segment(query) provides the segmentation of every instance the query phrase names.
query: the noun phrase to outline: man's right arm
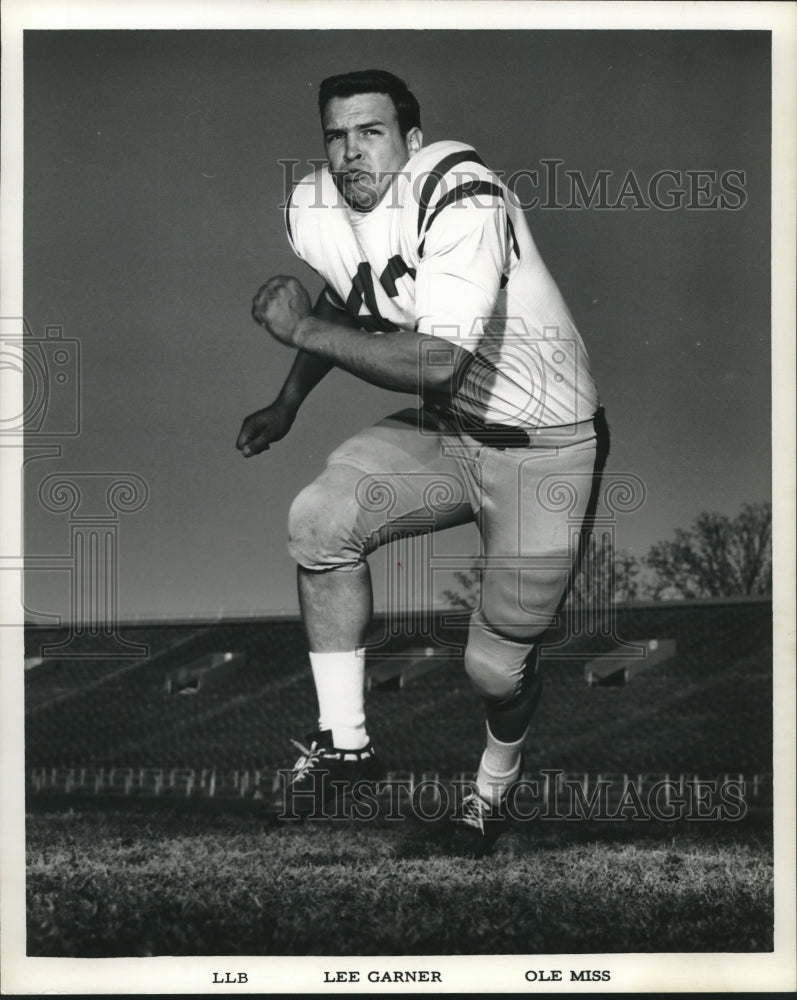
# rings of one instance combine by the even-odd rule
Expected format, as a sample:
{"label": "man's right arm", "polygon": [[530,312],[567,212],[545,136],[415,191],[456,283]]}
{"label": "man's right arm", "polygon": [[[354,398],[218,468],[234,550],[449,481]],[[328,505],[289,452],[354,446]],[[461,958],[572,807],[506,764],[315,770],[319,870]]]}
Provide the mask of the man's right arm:
{"label": "man's right arm", "polygon": [[[278,441],[288,433],[303,402],[316,385],[322,380],[334,365],[328,360],[301,350],[296,354],[293,364],[278,396],[270,405],[247,416],[243,422],[236,445],[245,457],[250,457],[268,449],[271,443]],[[353,319],[329,303],[323,290],[319,296],[313,308],[313,316],[341,325],[358,326]]]}

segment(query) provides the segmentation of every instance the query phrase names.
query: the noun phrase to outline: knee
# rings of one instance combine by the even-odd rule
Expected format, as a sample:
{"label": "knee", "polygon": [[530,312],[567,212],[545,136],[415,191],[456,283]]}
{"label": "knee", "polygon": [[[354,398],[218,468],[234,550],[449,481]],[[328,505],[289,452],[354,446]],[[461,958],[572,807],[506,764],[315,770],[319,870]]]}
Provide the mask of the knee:
{"label": "knee", "polygon": [[517,685],[512,679],[504,674],[496,665],[489,662],[475,651],[466,650],[465,659],[465,669],[475,690],[481,697],[491,701],[502,702],[511,699],[517,691]]}
{"label": "knee", "polygon": [[486,626],[477,619],[471,627],[465,654],[465,670],[478,694],[488,700],[499,703],[509,701],[521,692],[524,686],[526,664],[534,645],[529,641],[517,641],[499,634],[491,628]]}
{"label": "knee", "polygon": [[335,568],[352,568],[363,560],[364,546],[357,529],[357,504],[352,492],[348,491],[339,483],[330,482],[322,476],[299,493],[290,507],[288,530],[288,547],[292,558],[304,568],[312,570],[323,570]]}

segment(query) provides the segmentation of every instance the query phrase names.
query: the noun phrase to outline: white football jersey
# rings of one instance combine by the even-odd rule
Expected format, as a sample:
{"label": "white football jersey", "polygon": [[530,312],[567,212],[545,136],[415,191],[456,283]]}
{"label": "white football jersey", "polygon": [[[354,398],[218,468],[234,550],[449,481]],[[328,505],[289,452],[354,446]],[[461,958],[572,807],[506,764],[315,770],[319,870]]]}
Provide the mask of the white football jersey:
{"label": "white football jersey", "polygon": [[369,213],[356,212],[344,202],[326,165],[308,175],[295,187],[286,205],[286,231],[295,253],[325,279],[329,303],[355,317],[362,329],[375,333],[410,329],[450,341],[477,356],[481,363],[470,366],[457,395],[457,405],[480,422],[526,428],[561,426],[592,418],[599,403],[585,349],[570,312],[536,248],[522,210],[515,205],[496,175],[486,168],[474,150],[462,142],[444,141],[420,149],[395,176],[380,203]]}

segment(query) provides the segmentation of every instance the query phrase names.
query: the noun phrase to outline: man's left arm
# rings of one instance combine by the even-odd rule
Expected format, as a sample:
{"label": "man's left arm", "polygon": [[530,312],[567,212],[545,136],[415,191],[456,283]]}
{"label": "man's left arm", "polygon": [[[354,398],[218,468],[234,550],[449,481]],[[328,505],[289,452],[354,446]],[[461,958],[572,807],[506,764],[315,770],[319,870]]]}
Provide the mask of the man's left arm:
{"label": "man's left arm", "polygon": [[351,328],[313,316],[310,311],[310,299],[301,283],[293,277],[277,276],[270,279],[258,294],[261,305],[254,318],[276,338],[286,344],[327,360],[336,366],[376,386],[394,391],[447,398],[456,384],[462,367],[470,361],[470,353],[458,345],[431,335],[407,331],[373,333]]}

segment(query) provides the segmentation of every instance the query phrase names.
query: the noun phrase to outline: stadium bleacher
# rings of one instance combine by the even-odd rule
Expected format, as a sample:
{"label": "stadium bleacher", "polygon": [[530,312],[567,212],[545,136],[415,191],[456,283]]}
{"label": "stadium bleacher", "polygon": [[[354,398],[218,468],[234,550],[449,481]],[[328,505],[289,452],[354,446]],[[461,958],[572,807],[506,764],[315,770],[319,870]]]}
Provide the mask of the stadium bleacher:
{"label": "stadium bleacher", "polygon": [[[65,631],[31,626],[26,631],[26,658],[43,660],[26,672],[26,768],[30,795],[46,792],[173,796],[234,795],[255,781],[269,782],[274,771],[293,762],[291,738],[300,739],[314,727],[316,706],[301,623],[296,619],[121,627],[122,634],[147,646],[148,655],[131,659],[81,660],[77,642],[70,643],[68,660],[41,651],[62,639]],[[566,617],[552,633],[542,661],[546,688],[528,740],[527,768],[560,768],[569,773],[691,773],[706,776],[744,773],[765,781],[772,769],[772,607],[766,600],[618,606],[612,627],[597,635],[573,635]],[[461,658],[440,655],[433,668],[400,684],[366,692],[370,732],[393,772],[454,774],[473,770],[483,745],[483,710],[463,670]],[[621,686],[590,686],[585,679],[585,662],[616,648],[619,641],[675,640],[677,655],[634,672]],[[369,645],[369,665],[419,646],[412,627],[396,632],[393,622],[377,621]],[[466,634],[461,616],[437,616],[431,645],[462,645]],[[167,683],[197,662],[214,665],[194,686]]]}

